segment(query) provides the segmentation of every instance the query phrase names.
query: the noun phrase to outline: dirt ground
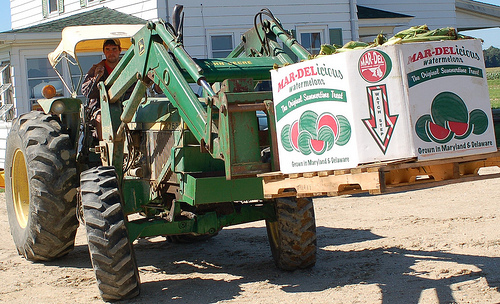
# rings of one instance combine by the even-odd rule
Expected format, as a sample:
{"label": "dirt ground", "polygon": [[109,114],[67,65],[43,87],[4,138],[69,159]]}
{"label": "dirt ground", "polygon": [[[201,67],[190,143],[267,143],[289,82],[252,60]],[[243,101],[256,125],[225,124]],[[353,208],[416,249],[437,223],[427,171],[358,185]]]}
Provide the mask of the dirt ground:
{"label": "dirt ground", "polygon": [[[167,243],[163,237],[141,240],[134,245],[142,283],[140,297],[122,303],[377,303],[500,303],[500,178],[496,178],[420,190],[375,196],[361,195],[314,199],[318,239],[318,257],[316,266],[308,270],[286,272],[276,269],[273,264],[263,221],[224,229],[218,236],[202,243],[183,245]],[[90,261],[84,231],[80,228],[77,235],[75,250],[61,260],[44,263],[31,263],[17,254],[9,231],[3,192],[0,199],[0,303],[101,303]]]}

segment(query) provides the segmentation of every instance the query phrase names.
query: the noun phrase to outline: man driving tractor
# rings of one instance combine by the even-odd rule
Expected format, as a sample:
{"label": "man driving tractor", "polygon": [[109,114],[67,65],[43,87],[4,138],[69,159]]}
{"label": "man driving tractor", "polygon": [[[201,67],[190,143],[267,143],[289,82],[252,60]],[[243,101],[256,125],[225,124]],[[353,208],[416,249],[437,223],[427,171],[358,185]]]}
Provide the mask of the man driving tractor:
{"label": "man driving tractor", "polygon": [[89,106],[88,106],[91,122],[97,133],[95,134],[100,140],[102,137],[100,125],[101,121],[99,91],[97,84],[101,81],[105,81],[119,62],[120,59],[121,47],[119,39],[108,39],[103,44],[103,52],[106,58],[92,66],[87,73],[81,87],[82,94],[89,98]]}

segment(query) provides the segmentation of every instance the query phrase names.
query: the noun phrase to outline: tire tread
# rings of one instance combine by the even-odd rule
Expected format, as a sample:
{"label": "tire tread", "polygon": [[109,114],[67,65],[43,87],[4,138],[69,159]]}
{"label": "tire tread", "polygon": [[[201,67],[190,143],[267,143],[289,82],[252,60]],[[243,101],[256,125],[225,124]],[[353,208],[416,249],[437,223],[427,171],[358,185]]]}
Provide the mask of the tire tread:
{"label": "tire tread", "polygon": [[86,224],[87,236],[92,263],[101,295],[104,300],[122,300],[137,296],[140,292],[140,280],[132,245],[128,238],[128,234],[126,226],[126,219],[122,211],[121,200],[116,174],[113,167],[99,167],[84,171],[81,175],[81,194],[84,219]]}
{"label": "tire tread", "polygon": [[293,270],[307,268],[315,266],[317,247],[315,218],[313,204],[311,198],[279,198],[275,200],[277,222],[272,222],[266,221],[268,236],[274,260],[278,268],[285,270]]}
{"label": "tire tread", "polygon": [[52,260],[65,255],[73,249],[78,223],[75,212],[77,179],[75,153],[69,136],[63,132],[58,118],[38,111],[34,111],[23,115],[14,120],[7,140],[6,163],[6,176],[11,176],[13,154],[19,148],[23,153],[27,164],[28,180],[30,191],[30,213],[27,227],[23,229],[19,226],[13,205],[11,180],[7,179],[6,184],[6,196],[11,232],[18,251],[29,260]]}

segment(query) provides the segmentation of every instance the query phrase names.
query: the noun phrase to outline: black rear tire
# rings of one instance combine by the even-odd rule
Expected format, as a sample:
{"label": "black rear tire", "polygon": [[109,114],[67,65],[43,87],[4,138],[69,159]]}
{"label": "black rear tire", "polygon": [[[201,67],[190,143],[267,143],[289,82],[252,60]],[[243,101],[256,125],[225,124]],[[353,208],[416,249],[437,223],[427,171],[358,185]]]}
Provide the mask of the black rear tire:
{"label": "black rear tire", "polygon": [[275,199],[276,217],[277,221],[266,221],[267,233],[274,261],[278,268],[291,271],[311,267],[315,265],[317,248],[316,239],[316,229],[313,202],[311,198],[281,198]]}
{"label": "black rear tire", "polygon": [[127,299],[140,295],[140,280],[132,244],[129,240],[126,224],[126,218],[123,212],[117,177],[114,167],[98,167],[82,172],[81,177],[81,198],[83,210],[83,216],[86,228],[89,250],[93,267],[101,295],[104,300],[111,301]]}
{"label": "black rear tire", "polygon": [[23,115],[14,120],[12,127],[7,139],[5,166],[6,203],[11,233],[18,252],[29,260],[51,260],[66,255],[74,248],[74,242],[78,224],[76,213],[77,176],[75,154],[69,134],[65,134],[59,119],[55,116],[43,114],[37,110]]}

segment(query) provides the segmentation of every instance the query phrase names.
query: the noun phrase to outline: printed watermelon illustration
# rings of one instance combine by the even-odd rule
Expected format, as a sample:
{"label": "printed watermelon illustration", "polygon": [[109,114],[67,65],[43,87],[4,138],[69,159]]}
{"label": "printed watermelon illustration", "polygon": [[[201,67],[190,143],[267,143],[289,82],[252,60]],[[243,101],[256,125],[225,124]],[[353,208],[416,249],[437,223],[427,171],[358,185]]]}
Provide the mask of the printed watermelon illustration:
{"label": "printed watermelon illustration", "polygon": [[452,92],[440,92],[433,100],[431,104],[431,114],[425,114],[418,119],[415,125],[415,132],[420,139],[426,142],[446,143],[454,138],[459,140],[467,138],[471,133],[479,135],[485,132],[488,126],[488,119],[486,114],[480,109],[476,109],[469,113],[465,102],[456,94]]}
{"label": "printed watermelon illustration", "polygon": [[430,120],[426,125],[426,131],[430,139],[435,142],[440,143],[446,143],[450,141],[453,137],[453,132],[439,125],[434,123]]}
{"label": "printed watermelon illustration", "polygon": [[469,125],[468,123],[465,123],[453,121],[447,121],[446,123],[448,129],[456,134],[456,136],[463,136],[467,134],[468,130],[470,130]]}
{"label": "printed watermelon illustration", "polygon": [[299,135],[298,140],[299,150],[302,154],[307,155],[311,154],[312,151],[310,142],[312,139],[312,137],[310,133],[306,131],[299,133]]}
{"label": "printed watermelon illustration", "polygon": [[282,130],[281,133],[281,141],[283,148],[287,151],[291,151],[293,150],[290,136],[290,129],[291,129],[290,125],[285,125]]}
{"label": "printed watermelon illustration", "polygon": [[339,136],[337,140],[336,144],[340,146],[343,146],[349,142],[351,135],[351,127],[349,122],[346,117],[342,115],[338,115],[337,118],[341,132],[339,132]]}
{"label": "printed watermelon illustration", "polygon": [[431,120],[431,116],[428,114],[421,116],[417,121],[415,126],[415,130],[417,134],[418,137],[422,140],[426,142],[431,142],[431,140],[427,134],[426,127],[426,126]]}
{"label": "printed watermelon illustration", "polygon": [[320,155],[327,151],[331,150],[335,144],[341,146],[347,144],[351,135],[351,127],[349,121],[343,115],[334,116],[333,114],[326,112],[319,115],[313,111],[308,110],[302,113],[298,121],[294,121],[292,124],[284,126],[281,132],[281,140],[283,148],[288,152],[297,151],[304,155],[308,155],[312,153]]}
{"label": "printed watermelon illustration", "polygon": [[488,118],[486,114],[482,110],[476,109],[470,113],[470,117],[469,119],[470,123],[472,126],[472,133],[476,135],[479,135],[485,132],[488,126]]}
{"label": "printed watermelon illustration", "polygon": [[298,125],[298,121],[296,121],[291,125],[290,134],[291,138],[292,146],[293,149],[297,150],[299,149],[298,142],[299,130]]}

